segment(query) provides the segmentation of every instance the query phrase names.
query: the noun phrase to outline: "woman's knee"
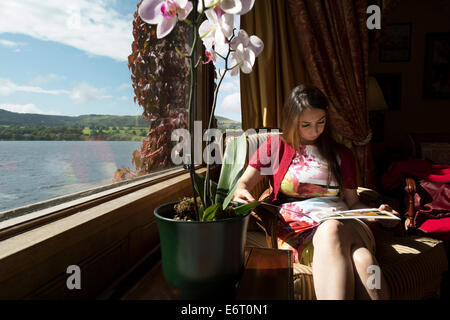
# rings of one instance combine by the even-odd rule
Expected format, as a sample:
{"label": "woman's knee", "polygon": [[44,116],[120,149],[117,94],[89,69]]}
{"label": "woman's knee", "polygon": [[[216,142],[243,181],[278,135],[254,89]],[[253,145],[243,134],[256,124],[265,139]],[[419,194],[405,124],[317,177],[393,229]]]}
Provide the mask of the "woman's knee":
{"label": "woman's knee", "polygon": [[336,220],[327,220],[320,224],[315,233],[313,239],[313,244],[315,248],[322,246],[341,246],[347,242],[347,232],[348,232],[347,228],[343,222]]}
{"label": "woman's knee", "polygon": [[365,247],[361,246],[354,246],[351,251],[352,257],[352,259],[357,269],[362,269],[366,270],[369,266],[373,265],[377,265],[377,262],[375,258],[371,252]]}

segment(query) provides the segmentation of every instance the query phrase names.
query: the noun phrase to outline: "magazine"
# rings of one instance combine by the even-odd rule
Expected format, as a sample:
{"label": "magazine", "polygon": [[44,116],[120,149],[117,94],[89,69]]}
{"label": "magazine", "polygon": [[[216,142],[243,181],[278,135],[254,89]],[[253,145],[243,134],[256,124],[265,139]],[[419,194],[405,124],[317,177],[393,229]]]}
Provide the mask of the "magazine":
{"label": "magazine", "polygon": [[320,223],[326,220],[335,219],[333,220],[344,219],[384,219],[399,220],[401,219],[390,212],[384,210],[380,210],[376,208],[359,209],[339,211],[320,211],[316,212],[304,213],[299,212],[264,202],[261,202],[261,204],[273,207],[284,210],[291,211],[298,214],[303,216],[317,223]]}
{"label": "magazine", "polygon": [[380,210],[376,208],[370,208],[366,209],[360,209],[340,211],[331,212],[320,212],[307,214],[310,218],[319,223],[326,220],[335,219],[385,219],[400,220],[400,218],[389,212],[384,210]]}

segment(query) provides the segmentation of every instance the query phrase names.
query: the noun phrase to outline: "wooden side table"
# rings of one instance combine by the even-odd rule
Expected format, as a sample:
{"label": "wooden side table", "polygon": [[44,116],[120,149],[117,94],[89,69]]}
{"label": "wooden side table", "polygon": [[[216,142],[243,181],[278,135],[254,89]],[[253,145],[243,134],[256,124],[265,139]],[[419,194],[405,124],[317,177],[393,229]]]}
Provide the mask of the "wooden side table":
{"label": "wooden side table", "polygon": [[[238,285],[236,296],[237,300],[293,300],[293,266],[292,255],[290,251],[264,248],[247,247],[245,251],[245,268],[242,278]],[[150,270],[128,291],[120,298],[123,300],[177,300],[177,294],[164,279],[161,263],[160,261],[157,265]]]}

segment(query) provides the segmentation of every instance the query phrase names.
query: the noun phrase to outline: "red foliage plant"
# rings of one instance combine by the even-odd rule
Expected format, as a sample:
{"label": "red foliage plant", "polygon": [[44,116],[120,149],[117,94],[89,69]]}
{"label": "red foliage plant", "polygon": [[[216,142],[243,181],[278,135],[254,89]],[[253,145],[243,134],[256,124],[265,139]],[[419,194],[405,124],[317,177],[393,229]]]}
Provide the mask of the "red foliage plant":
{"label": "red foliage plant", "polygon": [[123,167],[115,172],[114,182],[120,181],[143,175],[156,170],[173,166],[170,156],[172,148],[176,142],[171,141],[172,131],[178,128],[187,128],[187,108],[189,96],[189,61],[176,51],[188,52],[190,48],[188,44],[192,42],[192,29],[186,24],[179,23],[169,35],[162,39],[156,39],[156,25],[152,25],[142,22],[137,10],[134,15],[132,52],[128,58],[128,66],[131,72],[131,79],[135,94],[134,102],[139,104],[144,110],[142,116],[151,121],[151,123],[147,137],[143,140],[140,151],[136,150],[133,153],[133,161],[136,171]]}

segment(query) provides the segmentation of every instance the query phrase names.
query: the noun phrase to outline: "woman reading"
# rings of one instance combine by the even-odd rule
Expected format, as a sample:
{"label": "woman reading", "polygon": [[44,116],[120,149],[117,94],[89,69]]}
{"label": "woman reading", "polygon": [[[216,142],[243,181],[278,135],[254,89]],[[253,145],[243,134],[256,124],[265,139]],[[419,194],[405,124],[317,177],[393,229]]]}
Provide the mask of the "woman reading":
{"label": "woman reading", "polygon": [[[233,200],[245,203],[256,201],[250,192],[265,173],[269,175],[272,191],[266,201],[281,207],[278,213],[277,238],[279,248],[292,250],[294,261],[312,266],[315,291],[317,299],[385,299],[389,298],[388,287],[381,273],[381,284],[375,287],[368,285],[370,266],[379,266],[375,257],[375,241],[371,229],[378,222],[388,227],[399,222],[395,220],[380,221],[351,219],[345,220],[327,220],[320,224],[316,223],[307,217],[308,213],[366,208],[358,199],[354,156],[349,149],[333,141],[329,132],[327,107],[328,103],[326,96],[316,87],[309,85],[299,85],[292,91],[285,107],[282,128],[282,135],[269,137],[253,155],[237,186]],[[397,215],[388,205],[381,205],[379,210],[387,210]]]}

